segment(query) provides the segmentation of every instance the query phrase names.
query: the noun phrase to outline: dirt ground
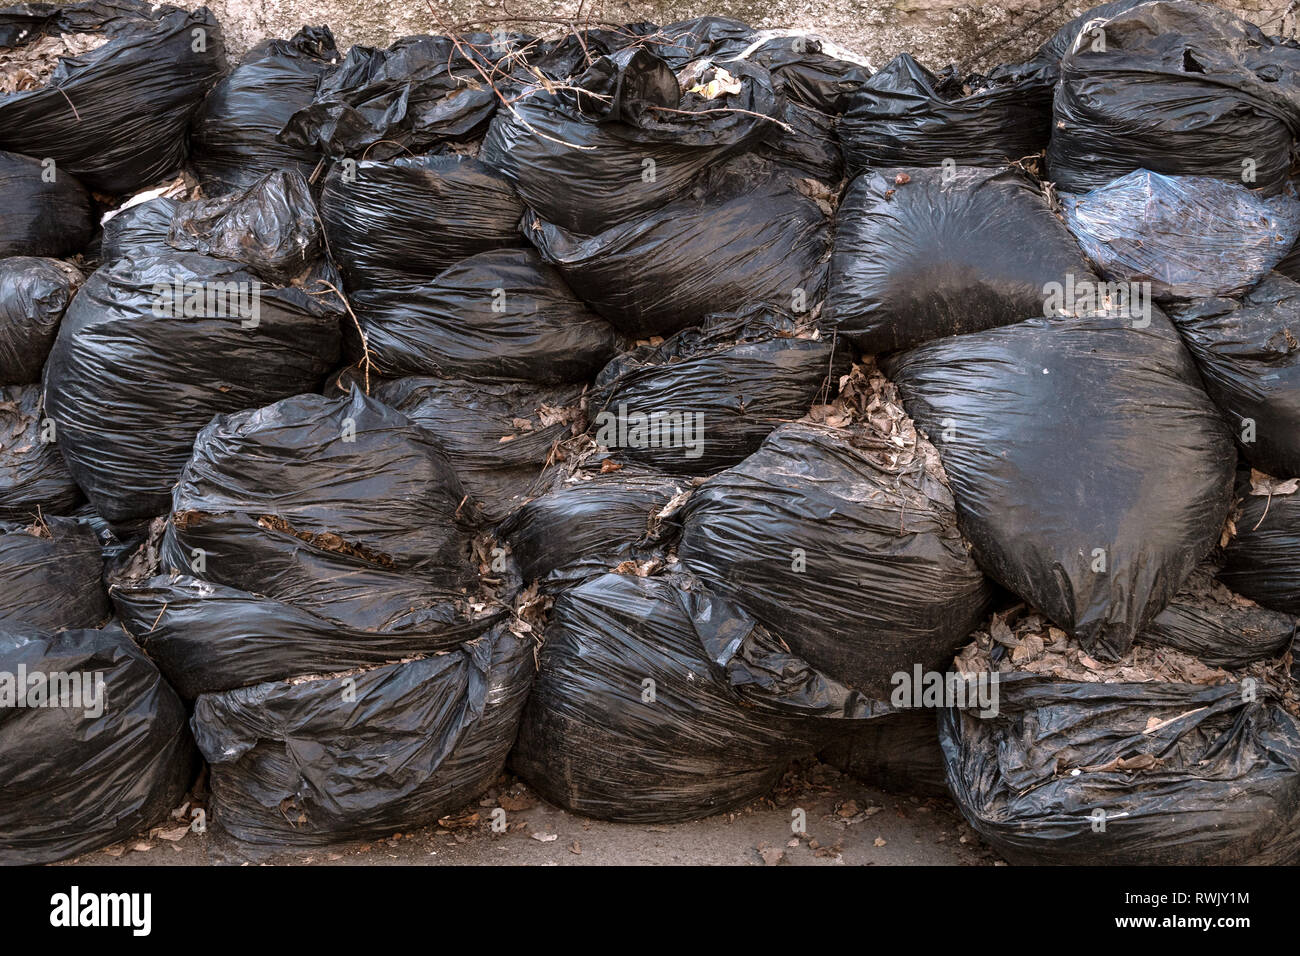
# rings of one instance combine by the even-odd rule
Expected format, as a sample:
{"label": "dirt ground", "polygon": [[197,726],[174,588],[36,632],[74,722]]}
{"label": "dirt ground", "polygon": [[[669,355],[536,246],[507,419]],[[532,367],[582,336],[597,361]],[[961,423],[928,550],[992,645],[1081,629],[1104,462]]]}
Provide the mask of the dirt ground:
{"label": "dirt ground", "polygon": [[[585,819],[547,805],[509,774],[477,804],[441,820],[441,825],[404,831],[373,842],[281,853],[257,862],[284,865],[579,865],[1006,865],[983,845],[948,800],[886,794],[814,761],[793,768],[772,795],[740,811],[677,825],[615,824]],[[188,833],[176,842],[148,834],[58,865],[199,865],[249,862],[229,853],[208,834]],[[508,832],[493,833],[488,815],[505,801]],[[794,809],[806,810],[806,834],[799,838],[791,829]]]}

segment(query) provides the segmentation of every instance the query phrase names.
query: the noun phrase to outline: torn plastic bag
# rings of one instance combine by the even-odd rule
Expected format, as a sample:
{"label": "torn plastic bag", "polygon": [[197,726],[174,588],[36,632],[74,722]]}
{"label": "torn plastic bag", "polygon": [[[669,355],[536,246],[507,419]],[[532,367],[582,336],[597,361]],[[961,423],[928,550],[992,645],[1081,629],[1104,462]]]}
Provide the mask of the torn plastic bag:
{"label": "torn plastic bag", "polygon": [[268,288],[235,262],[178,252],[172,256],[119,260],[94,272],[67,310],[45,371],[46,411],[56,424],[59,445],[72,474],[100,514],[112,524],[168,511],[171,486],[190,454],[195,434],[216,414],[259,405],[279,397],[315,389],[339,358],[339,311],[297,288]]}
{"label": "torn plastic bag", "polygon": [[321,246],[321,228],[307,181],[298,170],[283,170],[269,173],[251,185],[219,198],[182,203],[175,210],[166,242],[174,249],[240,262],[268,282],[285,284],[305,271],[319,254]]}
{"label": "torn plastic bag", "polygon": [[[425,35],[402,37],[385,50],[354,44],[343,61],[322,74],[311,103],[293,113],[277,137],[282,144],[334,156],[354,156],[375,159],[425,152],[444,142],[467,140],[479,133],[498,106],[498,94],[483,78],[493,73],[494,37],[486,33],[454,38]],[[509,44],[499,50],[499,57],[509,53]]]}
{"label": "torn plastic bag", "polygon": [[766,30],[755,32],[745,49],[737,49],[739,43],[734,41],[720,46],[714,56],[724,68],[732,57],[747,60],[768,70],[781,90],[791,101],[832,116],[846,111],[853,96],[873,74],[872,67],[866,59],[823,38],[797,31]]}
{"label": "torn plastic bag", "polygon": [[374,397],[403,413],[412,423],[426,429],[450,462],[465,492],[477,504],[485,521],[494,525],[520,504],[553,456],[558,443],[582,428],[585,420],[581,406],[582,386],[539,387],[523,383],[495,383],[421,377],[407,377],[380,384],[373,390]]}
{"label": "torn plastic bag", "polygon": [[851,175],[879,167],[914,166],[920,167],[967,166],[1001,167],[1040,152],[1046,147],[1050,134],[1052,93],[1050,83],[1044,83],[1040,68],[1032,64],[999,67],[987,75],[961,76],[953,65],[936,75],[906,53],[902,53],[845,97],[844,112],[837,129]]}
{"label": "torn plastic bag", "polygon": [[1084,42],[1063,57],[1054,101],[1052,134],[1047,156],[1049,176],[1062,191],[1079,193],[1098,188],[1138,168],[1171,175],[1208,176],[1261,189],[1268,196],[1279,192],[1287,180],[1295,135],[1300,126],[1300,49],[1267,37],[1259,28],[1210,3],[1178,0],[1143,4],[1109,18],[1100,28],[1105,42]]}
{"label": "torn plastic bag", "polygon": [[321,214],[332,255],[353,291],[433,278],[464,259],[489,250],[524,245],[518,226],[525,209],[510,184],[500,173],[476,159],[456,154],[369,161],[334,163],[326,179],[321,201]]}
{"label": "torn plastic bag", "polygon": [[1207,177],[1170,177],[1140,169],[1084,195],[1059,194],[1066,224],[1086,254],[1096,263],[1108,280],[1150,283],[1155,299],[1166,300],[1238,295],[1249,289],[1285,257],[1300,232],[1300,200],[1285,195],[1267,199],[1243,186]]}
{"label": "torn plastic bag", "polygon": [[659,345],[642,347],[613,360],[598,376],[588,404],[595,441],[620,457],[675,474],[711,474],[744,460],[780,423],[801,418],[820,395],[824,402],[852,361],[849,353],[786,313],[760,306],[738,314],[710,316],[701,326],[682,330]]}
{"label": "torn plastic bag", "polygon": [[500,535],[508,541],[525,581],[540,581],[547,586],[561,585],[609,570],[627,560],[640,560],[652,550],[660,513],[690,486],[686,480],[663,474],[618,470],[610,474],[578,475],[558,481],[554,487],[518,508],[499,528]]}
{"label": "torn plastic bag", "polygon": [[320,75],[340,58],[328,26],[304,27],[290,39],[266,39],[246,53],[235,70],[213,88],[191,123],[191,166],[205,191],[211,195],[249,187],[264,175],[282,169],[295,170],[309,177],[321,157],[316,149],[291,147],[278,141],[278,134],[295,112],[311,104]]}
{"label": "torn plastic bag", "polygon": [[870,785],[886,791],[921,796],[946,798],[948,794],[945,764],[938,737],[938,724],[935,712],[930,709],[909,709],[882,716],[855,726],[841,739],[830,744],[819,756],[821,760]]}
{"label": "torn plastic bag", "polygon": [[40,385],[0,387],[0,521],[31,521],[42,515],[70,515],[83,500],[82,493],[71,476],[56,443],[58,429],[52,429],[42,411]]}
{"label": "torn plastic bag", "polygon": [[1224,549],[1224,564],[1218,576],[1227,587],[1265,607],[1300,617],[1300,496],[1295,478],[1271,480],[1266,476],[1259,476],[1258,487],[1251,487],[1254,482],[1242,481],[1238,488],[1240,496],[1239,513],[1234,516],[1235,533]]}
{"label": "torn plastic bag", "polygon": [[123,207],[103,223],[102,229],[100,258],[104,264],[129,256],[137,258],[172,255],[175,251],[167,241],[175,212],[181,204],[177,199],[160,196],[135,205]]}
{"label": "torn plastic bag", "polygon": [[961,530],[985,572],[1077,637],[1090,653],[1110,659],[1126,652],[1136,634],[1169,603],[1192,570],[1216,543],[1230,504],[1235,452],[1225,422],[1202,389],[1195,366],[1168,319],[1155,309],[1147,320],[1116,313],[1033,319],[1011,326],[939,340],[889,358],[885,371],[896,381],[908,412],[937,445],[955,497]]}
{"label": "torn plastic bag", "polygon": [[211,767],[211,820],[214,828],[243,845],[237,851],[258,853],[258,847],[305,846],[376,837],[429,824],[477,799],[502,772],[534,674],[533,639],[516,637],[504,623],[481,638],[428,658],[389,664],[359,672],[301,678],[199,696],[192,721],[199,749]]}
{"label": "torn plastic bag", "polygon": [[837,213],[835,242],[829,272],[827,299],[822,321],[866,355],[908,348],[939,337],[979,331],[1055,311],[1053,297],[1066,310],[1088,289],[1096,289],[1092,270],[1040,191],[1018,170],[959,169],[882,169],[863,174],[852,182]]}
{"label": "torn plastic bag", "polygon": [[46,357],[54,341],[63,313],[85,277],[73,266],[60,260],[17,256],[0,260],[0,385],[9,386],[39,382]]}
{"label": "torn plastic bag", "polygon": [[701,485],[686,504],[678,553],[682,562],[719,593],[734,600],[819,671],[870,696],[888,698],[893,674],[920,664],[930,669],[944,663],[986,613],[991,593],[958,530],[951,494],[943,483],[935,461],[924,462],[925,446],[919,446],[903,465],[903,449],[867,434],[819,425],[796,423],[777,428],[754,455]]}
{"label": "torn plastic bag", "polygon": [[597,59],[585,73],[569,82],[577,89],[548,92],[536,86],[516,97],[512,110],[499,110],[484,140],[480,156],[512,180],[524,202],[543,220],[567,232],[590,237],[624,225],[630,228],[656,210],[683,197],[701,174],[731,155],[751,149],[778,131],[782,105],[765,70],[742,62],[728,64],[726,77],[686,76],[685,89],[667,63],[642,47]]}
{"label": "torn plastic bag", "polygon": [[[512,768],[548,802],[585,816],[631,823],[679,822],[738,808],[765,794],[776,783],[790,760],[810,754],[843,722],[831,718],[863,716],[877,706],[828,683],[787,651],[734,605],[677,577],[644,577],[606,573],[561,593],[555,603],[540,657],[540,669],[511,759]],[[756,641],[761,646],[752,654],[742,646]]]}
{"label": "torn plastic bag", "polygon": [[0,212],[0,257],[57,257],[76,253],[89,242],[93,229],[90,198],[85,188],[76,178],[61,168],[47,165],[41,160],[0,150],[0,194],[5,197],[4,208]]}
{"label": "torn plastic bag", "polygon": [[1171,313],[1196,362],[1208,392],[1230,420],[1242,456],[1261,471],[1285,477],[1300,475],[1300,284],[1276,273],[1267,276],[1241,299],[1203,298]]}
{"label": "torn plastic bag", "polygon": [[106,623],[111,613],[103,582],[103,561],[99,539],[90,527],[70,518],[41,516],[26,523],[0,522],[0,627],[29,626],[51,631],[82,627],[95,628]]}
{"label": "torn plastic bag", "polygon": [[1272,611],[1234,593],[1214,578],[1215,569],[1209,565],[1197,569],[1173,600],[1137,638],[1140,643],[1172,647],[1193,655],[1211,666],[1235,668],[1286,653],[1297,635],[1297,619],[1289,614]]}
{"label": "torn plastic bag", "polygon": [[[100,630],[66,630],[59,632],[20,626],[0,627],[0,671],[28,676],[26,704],[0,706],[0,813],[0,865],[39,864],[72,857],[128,839],[167,819],[193,783],[196,760],[184,706],[147,657],[114,622]],[[43,695],[52,694],[50,678],[61,677],[59,706],[51,706],[51,695],[34,702],[32,677],[45,674]],[[7,692],[17,693],[13,683],[0,681],[0,701]]]}
{"label": "torn plastic bag", "polygon": [[[505,249],[481,253],[462,261],[426,283],[390,286],[358,292],[349,297],[365,336],[364,350],[374,371],[383,376],[433,375],[437,377],[528,381],[547,385],[589,380],[616,351],[617,337],[608,323],[590,311],[566,285],[558,271],[545,263],[533,249]],[[351,327],[345,327],[351,357],[363,358],[362,344]]]}
{"label": "torn plastic bag", "polygon": [[940,733],[952,795],[967,820],[996,851],[1013,864],[1114,865],[1294,863],[1300,855],[1295,834],[1300,812],[1300,723],[1267,695],[1246,695],[1238,682],[1207,686],[1179,683],[1089,683],[1000,674],[998,715],[989,717],[953,708],[940,713]]}
{"label": "torn plastic bag", "polygon": [[0,148],[55,161],[60,174],[70,173],[95,192],[117,196],[154,183],[181,166],[186,158],[188,124],[210,87],[220,78],[223,56],[221,33],[216,19],[206,7],[191,11],[133,0],[92,0],[64,5],[38,3],[0,9],[0,48],[33,45],[66,34],[98,34],[108,38],[104,45],[76,57],[64,57],[46,83],[35,88],[0,94]]}
{"label": "torn plastic bag", "polygon": [[529,213],[525,218],[525,234],[580,297],[624,334],[637,338],[669,334],[703,321],[706,315],[765,304],[802,311],[811,310],[822,298],[830,236],[827,217],[816,202],[798,190],[799,182],[761,162],[720,168],[692,197],[673,202],[635,221],[583,238]]}

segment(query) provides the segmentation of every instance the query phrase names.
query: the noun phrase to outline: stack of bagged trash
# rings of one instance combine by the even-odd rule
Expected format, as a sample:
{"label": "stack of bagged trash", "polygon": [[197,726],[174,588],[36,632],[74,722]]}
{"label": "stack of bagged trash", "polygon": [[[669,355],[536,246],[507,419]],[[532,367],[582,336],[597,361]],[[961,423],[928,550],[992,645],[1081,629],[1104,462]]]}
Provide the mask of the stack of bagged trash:
{"label": "stack of bagged trash", "polygon": [[0,11],[0,272],[0,790],[0,861],[41,862],[105,846],[184,812],[199,756],[209,769],[206,822],[240,856],[382,835],[432,822],[484,796],[507,765],[550,802],[583,815],[628,822],[678,822],[745,806],[770,791],[792,761],[818,754],[880,787],[950,797],[984,839],[1013,863],[1292,862],[1300,858],[1300,705],[1290,661],[1300,605],[1300,272],[1293,269],[1300,205],[1289,171],[1300,123],[1300,49],[1204,2],[1123,0],[1082,13],[1028,60],[979,73],[925,67],[904,53],[880,69],[827,40],[716,17],[539,36],[508,32],[420,37],[340,52],[324,26],[264,42],[231,65],[209,12],[95,1]]}

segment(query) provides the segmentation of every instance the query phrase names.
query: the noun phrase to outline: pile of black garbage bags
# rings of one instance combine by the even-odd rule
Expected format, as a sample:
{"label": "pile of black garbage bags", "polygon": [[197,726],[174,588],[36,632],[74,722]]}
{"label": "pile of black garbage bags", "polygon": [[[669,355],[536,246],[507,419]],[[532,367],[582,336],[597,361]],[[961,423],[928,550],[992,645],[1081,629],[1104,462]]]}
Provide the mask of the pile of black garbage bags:
{"label": "pile of black garbage bags", "polygon": [[479,800],[508,767],[552,804],[601,820],[672,823],[740,808],[767,794],[792,762],[818,754],[883,789],[948,797],[991,847],[1012,863],[1300,862],[1300,699],[1291,658],[1300,610],[1300,206],[1300,46],[1196,0],[1107,3],[1069,22],[1028,61],[977,74],[928,69],[906,54],[881,67],[815,36],[711,18],[540,36],[502,30],[339,50],[324,26],[264,42],[230,64],[213,15],[131,0],[0,8],[0,862],[48,862],[108,846],[177,816],[205,767],[206,826],[238,854],[371,838],[426,824]]}

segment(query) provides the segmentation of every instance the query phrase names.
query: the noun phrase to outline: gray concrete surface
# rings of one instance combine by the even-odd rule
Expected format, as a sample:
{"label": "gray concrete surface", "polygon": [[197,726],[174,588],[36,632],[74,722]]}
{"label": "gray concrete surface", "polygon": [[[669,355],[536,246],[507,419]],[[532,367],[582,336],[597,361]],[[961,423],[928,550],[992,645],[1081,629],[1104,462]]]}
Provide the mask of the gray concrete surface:
{"label": "gray concrete surface", "polygon": [[[449,825],[416,828],[366,843],[277,854],[258,863],[325,865],[673,865],[1002,865],[996,855],[982,844],[949,801],[885,794],[814,761],[791,770],[773,795],[737,812],[677,825],[611,824],[575,816],[543,803],[514,777],[506,774],[479,804],[442,819]],[[126,866],[239,864],[210,834],[190,833],[176,842],[148,834],[59,865]],[[492,810],[504,802],[508,808],[506,833],[493,833],[488,822]],[[795,807],[806,811],[806,837],[797,837],[790,828]]]}

